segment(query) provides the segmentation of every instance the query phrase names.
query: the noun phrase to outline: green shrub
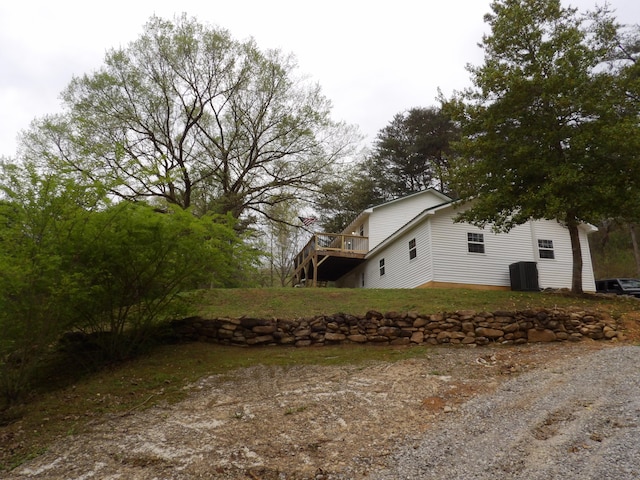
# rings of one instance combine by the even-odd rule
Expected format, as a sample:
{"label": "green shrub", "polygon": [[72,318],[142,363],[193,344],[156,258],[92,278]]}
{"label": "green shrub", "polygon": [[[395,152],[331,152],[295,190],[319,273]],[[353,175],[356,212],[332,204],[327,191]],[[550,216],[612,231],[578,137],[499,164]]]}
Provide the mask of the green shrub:
{"label": "green shrub", "polygon": [[46,175],[31,166],[3,166],[0,186],[5,198],[0,204],[0,358],[0,398],[6,403],[14,401],[30,389],[41,363],[58,345],[58,341],[65,333],[79,332],[87,341],[89,361],[119,360],[130,356],[147,340],[156,323],[180,315],[184,309],[180,293],[198,288],[240,286],[243,272],[254,264],[255,253],[245,245],[234,229],[234,220],[230,217],[197,217],[179,208],[158,210],[142,203],[123,202],[112,204],[99,188],[89,189],[77,186],[73,180],[56,174]]}

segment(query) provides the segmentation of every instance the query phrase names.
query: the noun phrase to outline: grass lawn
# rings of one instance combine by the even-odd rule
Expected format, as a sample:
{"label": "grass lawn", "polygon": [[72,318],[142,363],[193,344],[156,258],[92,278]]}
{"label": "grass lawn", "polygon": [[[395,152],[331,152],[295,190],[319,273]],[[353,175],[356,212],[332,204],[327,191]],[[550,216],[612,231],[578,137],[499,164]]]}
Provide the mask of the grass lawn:
{"label": "grass lawn", "polygon": [[615,316],[631,310],[640,310],[640,302],[632,299],[608,298],[588,294],[580,297],[555,293],[498,291],[463,289],[388,289],[288,288],[266,289],[236,289],[203,291],[192,295],[191,301],[194,314],[206,317],[272,317],[288,319],[299,317],[338,313],[363,314],[370,310],[383,312],[396,311],[402,312],[411,311],[428,314],[461,310],[493,311],[500,310],[521,310],[539,307],[572,307],[604,310]]}

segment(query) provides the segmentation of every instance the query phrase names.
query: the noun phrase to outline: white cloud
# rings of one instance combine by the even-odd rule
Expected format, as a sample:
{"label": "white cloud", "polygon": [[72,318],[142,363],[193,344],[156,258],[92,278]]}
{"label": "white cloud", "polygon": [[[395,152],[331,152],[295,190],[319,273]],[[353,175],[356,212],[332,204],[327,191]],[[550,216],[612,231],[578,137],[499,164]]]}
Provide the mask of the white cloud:
{"label": "white cloud", "polygon": [[[58,96],[74,75],[82,75],[99,67],[108,49],[125,45],[139,36],[146,21],[153,13],[169,19],[184,12],[204,23],[211,23],[230,30],[234,37],[241,39],[253,36],[261,48],[278,48],[297,55],[301,74],[307,74],[321,85],[325,94],[333,102],[335,119],[358,125],[370,141],[397,113],[412,107],[434,105],[438,87],[447,95],[468,85],[467,63],[479,64],[483,58],[477,45],[485,28],[482,17],[489,9],[490,0],[450,0],[446,2],[339,0],[326,0],[322,2],[301,2],[297,0],[237,0],[233,2],[203,2],[199,0],[135,0],[114,0],[100,3],[69,0],[25,0],[0,4],[0,155],[12,155],[15,150],[15,138],[20,129],[25,129],[34,118],[60,110]],[[618,17],[622,23],[640,23],[640,3],[635,0],[611,0],[612,6],[618,9]],[[581,0],[569,2],[583,9],[593,6],[596,1]]]}

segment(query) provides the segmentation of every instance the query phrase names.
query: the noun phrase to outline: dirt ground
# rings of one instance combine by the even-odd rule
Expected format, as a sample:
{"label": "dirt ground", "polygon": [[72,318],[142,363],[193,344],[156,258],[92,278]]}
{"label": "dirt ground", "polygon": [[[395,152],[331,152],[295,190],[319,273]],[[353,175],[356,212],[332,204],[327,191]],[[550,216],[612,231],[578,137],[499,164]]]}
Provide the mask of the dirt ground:
{"label": "dirt ground", "polygon": [[210,479],[306,479],[363,478],[387,465],[395,445],[402,440],[418,438],[473,396],[492,391],[503,381],[530,369],[545,368],[556,362],[564,362],[586,351],[609,347],[609,342],[585,342],[473,348],[439,347],[425,348],[424,356],[392,363],[374,363],[356,366],[300,366],[288,368],[257,366],[236,371],[233,375],[208,377],[190,386],[188,398],[179,404],[155,406],[147,410],[106,417],[95,423],[89,432],[67,438],[42,455],[8,473],[6,479]]}

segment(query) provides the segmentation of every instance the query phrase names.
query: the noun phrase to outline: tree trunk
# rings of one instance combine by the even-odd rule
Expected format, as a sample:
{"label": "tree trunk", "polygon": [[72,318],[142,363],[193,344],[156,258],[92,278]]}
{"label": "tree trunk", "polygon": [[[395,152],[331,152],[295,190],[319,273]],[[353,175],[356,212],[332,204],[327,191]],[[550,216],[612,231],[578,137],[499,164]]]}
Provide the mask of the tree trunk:
{"label": "tree trunk", "polygon": [[634,256],[636,264],[636,275],[640,278],[640,251],[637,239],[636,230],[636,223],[630,223],[629,228],[631,236],[632,243]]}
{"label": "tree trunk", "polygon": [[571,291],[575,294],[583,294],[582,276],[583,264],[582,254],[579,235],[578,223],[574,216],[567,216],[567,226],[569,231],[571,243],[573,264],[572,273],[572,284]]}

